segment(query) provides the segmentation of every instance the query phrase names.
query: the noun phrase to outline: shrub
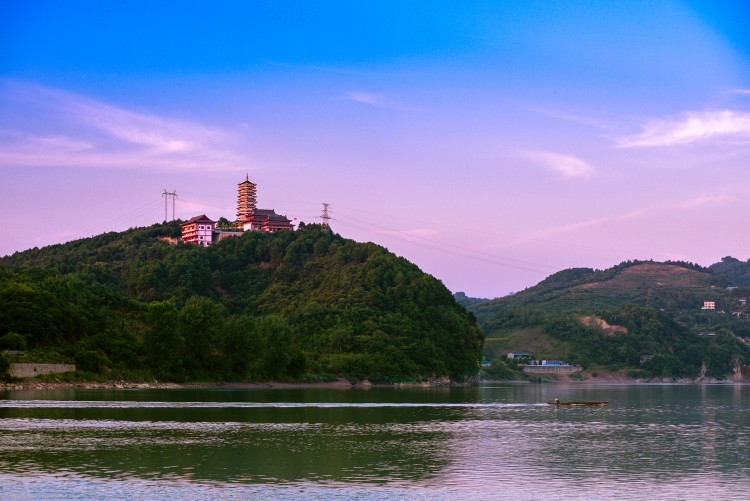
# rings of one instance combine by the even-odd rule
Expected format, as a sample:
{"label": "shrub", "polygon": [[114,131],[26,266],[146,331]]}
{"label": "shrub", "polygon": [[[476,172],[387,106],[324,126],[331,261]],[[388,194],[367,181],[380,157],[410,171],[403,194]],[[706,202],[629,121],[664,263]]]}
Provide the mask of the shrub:
{"label": "shrub", "polygon": [[27,349],[26,338],[22,335],[15,332],[9,332],[4,335],[0,337],[0,350],[4,350],[23,351]]}

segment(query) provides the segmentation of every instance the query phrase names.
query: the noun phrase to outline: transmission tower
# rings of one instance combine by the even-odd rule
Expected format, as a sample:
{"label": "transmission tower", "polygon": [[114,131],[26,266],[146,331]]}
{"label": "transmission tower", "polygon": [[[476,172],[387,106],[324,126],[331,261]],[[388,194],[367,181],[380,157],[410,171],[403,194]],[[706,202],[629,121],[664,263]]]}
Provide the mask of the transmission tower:
{"label": "transmission tower", "polygon": [[323,225],[330,231],[330,227],[329,222],[332,219],[330,215],[330,204],[326,203],[323,203],[323,211],[321,217],[323,221]]}
{"label": "transmission tower", "polygon": [[164,221],[167,222],[168,205],[168,201],[171,196],[172,202],[172,220],[176,219],[175,218],[175,201],[178,197],[176,191],[168,192],[165,188],[161,196],[165,199],[165,212]]}

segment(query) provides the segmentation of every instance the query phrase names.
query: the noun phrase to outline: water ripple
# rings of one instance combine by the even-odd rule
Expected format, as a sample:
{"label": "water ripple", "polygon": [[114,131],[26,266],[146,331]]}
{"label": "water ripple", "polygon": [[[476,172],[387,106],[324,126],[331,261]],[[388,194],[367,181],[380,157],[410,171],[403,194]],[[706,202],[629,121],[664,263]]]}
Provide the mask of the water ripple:
{"label": "water ripple", "polygon": [[216,409],[231,408],[385,408],[483,408],[489,409],[506,408],[550,407],[545,403],[401,403],[383,403],[309,402],[204,402],[125,401],[49,400],[0,400],[0,408],[37,409],[94,408],[106,409],[171,408],[212,408]]}

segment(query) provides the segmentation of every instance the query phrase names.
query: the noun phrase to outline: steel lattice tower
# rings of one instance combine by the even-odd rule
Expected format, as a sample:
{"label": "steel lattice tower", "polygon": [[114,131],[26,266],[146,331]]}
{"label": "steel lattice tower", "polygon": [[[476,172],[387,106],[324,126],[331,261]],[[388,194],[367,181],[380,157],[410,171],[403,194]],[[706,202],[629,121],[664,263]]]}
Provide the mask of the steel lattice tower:
{"label": "steel lattice tower", "polygon": [[165,199],[165,212],[164,221],[167,222],[167,207],[170,196],[172,200],[172,220],[176,219],[175,218],[175,201],[178,197],[176,191],[168,192],[165,188],[161,196]]}
{"label": "steel lattice tower", "polygon": [[323,203],[323,212],[321,218],[323,220],[323,224],[329,231],[330,229],[329,221],[332,219],[329,212],[330,210],[330,204],[326,203]]}

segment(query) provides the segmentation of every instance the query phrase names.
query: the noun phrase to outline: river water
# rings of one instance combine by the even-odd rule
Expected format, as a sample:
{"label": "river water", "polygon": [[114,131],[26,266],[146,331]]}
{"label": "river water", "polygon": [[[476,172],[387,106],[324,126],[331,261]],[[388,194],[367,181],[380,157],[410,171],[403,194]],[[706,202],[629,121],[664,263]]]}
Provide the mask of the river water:
{"label": "river water", "polygon": [[[394,499],[746,499],[750,492],[750,385],[589,385],[579,384],[499,384],[460,389],[280,390],[118,390],[0,391],[0,499]],[[557,397],[563,400],[610,400],[608,406],[555,407],[545,403]]]}

